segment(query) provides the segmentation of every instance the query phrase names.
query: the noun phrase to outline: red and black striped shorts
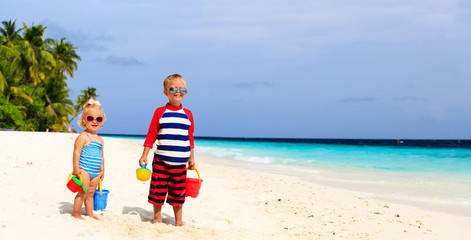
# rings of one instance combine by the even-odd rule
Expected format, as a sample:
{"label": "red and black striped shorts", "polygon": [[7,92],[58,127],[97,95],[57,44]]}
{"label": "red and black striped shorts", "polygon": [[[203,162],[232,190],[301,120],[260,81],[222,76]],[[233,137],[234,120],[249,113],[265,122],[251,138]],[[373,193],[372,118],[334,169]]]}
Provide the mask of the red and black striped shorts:
{"label": "red and black striped shorts", "polygon": [[182,165],[169,165],[159,159],[154,155],[153,165],[153,169],[149,193],[148,202],[154,205],[161,206],[164,204],[166,196],[167,198],[167,203],[175,207],[181,206],[185,201],[186,177],[186,164]]}

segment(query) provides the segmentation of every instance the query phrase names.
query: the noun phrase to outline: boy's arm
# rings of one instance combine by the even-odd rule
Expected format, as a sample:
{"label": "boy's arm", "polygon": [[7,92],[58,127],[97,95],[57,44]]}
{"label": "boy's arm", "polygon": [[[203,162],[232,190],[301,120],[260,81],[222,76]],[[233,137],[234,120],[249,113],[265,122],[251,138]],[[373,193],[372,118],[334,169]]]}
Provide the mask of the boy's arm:
{"label": "boy's arm", "polygon": [[144,148],[141,158],[139,160],[139,164],[142,168],[142,166],[144,162],[147,166],[148,164],[148,162],[147,157],[149,152],[151,148],[147,147],[144,147]]}
{"label": "boy's arm", "polygon": [[191,152],[190,157],[188,163],[188,168],[189,170],[193,170],[196,163],[195,164],[194,155],[194,148],[191,148]]}
{"label": "boy's arm", "polygon": [[148,132],[143,146],[144,146],[143,152],[139,160],[139,164],[141,167],[144,162],[148,166],[148,163],[147,156],[149,152],[152,148],[157,138],[159,127],[159,120],[165,111],[165,107],[160,107],[155,110],[152,120],[150,124]]}
{"label": "boy's arm", "polygon": [[188,133],[190,143],[190,147],[193,148],[194,148],[194,121],[193,116],[191,111],[187,109],[184,109],[184,110],[188,117],[191,124],[189,128]]}
{"label": "boy's arm", "polygon": [[189,139],[190,143],[191,151],[190,157],[188,161],[188,168],[189,170],[193,170],[196,163],[195,164],[194,155],[194,121],[193,117],[192,112],[186,109],[185,110],[185,111],[191,123],[190,127],[188,131]]}
{"label": "boy's arm", "polygon": [[160,107],[155,110],[154,114],[149,127],[144,144],[144,147],[152,148],[157,138],[159,127],[159,120],[165,110],[165,107]]}

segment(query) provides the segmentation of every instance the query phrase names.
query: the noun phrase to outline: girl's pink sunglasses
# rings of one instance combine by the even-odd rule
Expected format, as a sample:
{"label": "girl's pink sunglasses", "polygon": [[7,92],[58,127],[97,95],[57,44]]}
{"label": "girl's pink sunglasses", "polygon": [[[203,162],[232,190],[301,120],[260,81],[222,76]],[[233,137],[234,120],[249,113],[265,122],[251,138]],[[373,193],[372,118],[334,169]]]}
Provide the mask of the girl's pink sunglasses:
{"label": "girl's pink sunglasses", "polygon": [[86,120],[87,122],[91,122],[95,120],[99,123],[103,122],[103,117],[100,116],[95,118],[92,116],[86,116]]}

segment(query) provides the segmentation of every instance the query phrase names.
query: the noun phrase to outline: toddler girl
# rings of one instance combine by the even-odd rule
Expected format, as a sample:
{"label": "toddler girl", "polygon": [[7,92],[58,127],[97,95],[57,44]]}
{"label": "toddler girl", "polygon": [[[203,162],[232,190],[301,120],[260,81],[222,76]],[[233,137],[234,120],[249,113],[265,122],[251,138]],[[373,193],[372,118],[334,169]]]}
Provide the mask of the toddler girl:
{"label": "toddler girl", "polygon": [[77,137],[75,142],[73,156],[73,174],[77,177],[81,176],[83,184],[86,188],[86,192],[81,191],[76,196],[74,200],[74,205],[72,215],[73,217],[84,220],[80,213],[83,203],[85,206],[86,215],[97,220],[99,219],[93,215],[93,196],[99,182],[99,180],[104,178],[103,139],[97,134],[97,130],[101,128],[103,123],[106,119],[105,115],[101,107],[100,102],[93,99],[90,99],[83,107],[83,112],[78,121],[78,125],[86,130]]}

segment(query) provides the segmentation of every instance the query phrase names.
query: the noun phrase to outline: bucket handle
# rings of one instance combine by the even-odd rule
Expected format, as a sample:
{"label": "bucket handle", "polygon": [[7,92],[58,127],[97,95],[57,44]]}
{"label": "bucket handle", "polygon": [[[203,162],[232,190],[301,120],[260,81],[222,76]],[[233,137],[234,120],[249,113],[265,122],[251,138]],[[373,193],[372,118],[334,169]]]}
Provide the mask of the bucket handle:
{"label": "bucket handle", "polygon": [[98,185],[100,196],[102,195],[102,181],[103,180],[99,179],[99,187]]}
{"label": "bucket handle", "polygon": [[199,172],[196,167],[193,167],[193,170],[195,170],[198,176],[198,179],[200,183],[201,181],[201,180]]}
{"label": "bucket handle", "polygon": [[[79,186],[82,186],[84,192],[86,192],[86,189],[84,185],[83,187],[83,183],[81,175],[79,175],[81,185]],[[69,175],[67,179],[67,183],[68,183],[73,173],[69,174]]]}
{"label": "bucket handle", "polygon": [[[70,174],[69,175],[67,179],[67,181],[68,183],[72,175],[72,173]],[[82,178],[80,174],[79,177],[81,182],[82,182]]]}

